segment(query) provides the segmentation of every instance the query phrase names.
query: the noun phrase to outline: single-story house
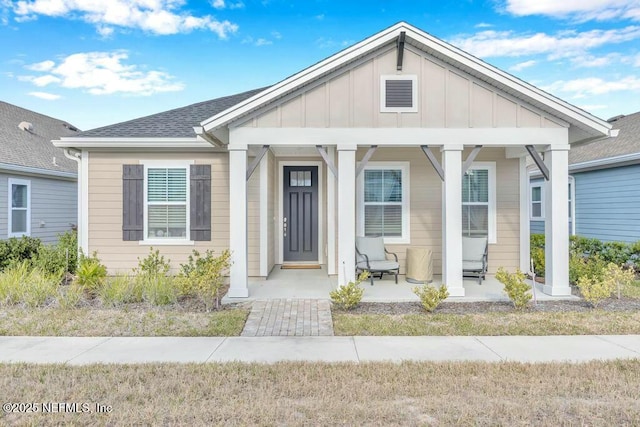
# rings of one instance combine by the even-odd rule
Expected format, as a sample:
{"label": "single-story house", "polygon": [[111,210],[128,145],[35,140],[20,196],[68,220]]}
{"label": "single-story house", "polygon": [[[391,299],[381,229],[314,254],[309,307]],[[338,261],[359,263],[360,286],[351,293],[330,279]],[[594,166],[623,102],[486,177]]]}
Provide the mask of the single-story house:
{"label": "single-story house", "polygon": [[388,248],[398,253],[402,267],[407,247],[417,246],[432,248],[435,272],[439,271],[452,296],[463,296],[462,235],[486,235],[489,242],[489,270],[528,268],[529,234],[527,154],[541,162],[539,152],[546,152],[543,166],[551,182],[546,193],[547,259],[545,293],[569,296],[568,270],[567,175],[569,145],[609,135],[611,124],[508,74],[402,21],[269,87],[192,105],[62,138],[54,143],[81,158],[82,206],[80,216],[80,243],[85,252],[96,251],[111,272],[130,269],[154,246],[171,259],[175,269],[195,249],[232,250],[229,297],[248,297],[248,277],[267,277],[274,265],[297,262],[326,264],[328,275],[337,275],[341,285],[355,278],[355,238],[359,235],[383,235]]}
{"label": "single-story house", "polygon": [[0,101],[0,240],[12,237],[29,236],[36,237],[47,243],[55,243],[59,234],[69,230],[77,225],[77,163],[65,157],[63,149],[52,146],[51,140],[78,134],[79,130],[67,122]]}
{"label": "single-story house", "polygon": [[[632,114],[616,116],[607,121],[613,125],[613,132],[618,131],[616,138],[606,138],[572,145],[569,155],[569,234],[609,241],[634,242],[640,240],[640,189],[637,184],[640,180],[640,111]],[[545,184],[538,171],[531,172],[530,203],[531,233],[545,233],[545,217],[544,200]]]}

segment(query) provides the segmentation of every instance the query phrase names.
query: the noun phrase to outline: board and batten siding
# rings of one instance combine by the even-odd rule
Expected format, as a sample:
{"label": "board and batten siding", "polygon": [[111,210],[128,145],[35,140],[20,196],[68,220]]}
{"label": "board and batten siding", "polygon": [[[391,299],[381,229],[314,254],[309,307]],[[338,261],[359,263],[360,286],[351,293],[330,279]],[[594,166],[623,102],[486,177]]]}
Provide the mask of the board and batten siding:
{"label": "board and batten siding", "polygon": [[640,183],[640,164],[621,167],[597,170],[573,174],[575,180],[576,216],[576,234],[581,236],[599,239],[605,241],[635,242],[640,240]]}
{"label": "board and batten siding", "polygon": [[[382,48],[371,54],[365,59],[338,70],[327,77],[302,88],[295,93],[267,106],[247,118],[243,118],[231,126],[301,128],[348,128],[407,127],[446,128],[563,127],[559,122],[547,114],[516,99],[459,70],[411,46],[405,46],[403,69],[400,73],[396,69],[396,48],[394,43]],[[380,80],[383,75],[417,76],[418,94],[418,112],[391,113],[380,112]]]}
{"label": "board and batten siding", "polygon": [[[177,271],[181,263],[185,263],[194,248],[203,254],[209,248],[217,254],[229,247],[229,183],[228,154],[209,152],[187,153],[160,153],[138,152],[115,153],[105,152],[91,152],[89,158],[89,253],[96,252],[111,274],[118,272],[129,272],[138,265],[138,258],[144,258],[149,254],[150,246],[136,241],[122,241],[122,172],[124,164],[137,164],[142,160],[195,160],[195,164],[211,164],[212,181],[211,186],[211,241],[197,241],[192,245],[158,245],[153,249],[159,249],[162,255],[171,260],[172,271]],[[249,271],[258,271],[257,259],[253,259],[249,266]],[[251,199],[250,207],[256,202]]]}
{"label": "board and batten siding", "polygon": [[[395,162],[406,161],[410,162],[410,244],[386,244],[389,251],[397,253],[401,269],[401,274],[405,274],[407,247],[423,246],[432,250],[434,274],[439,275],[442,267],[442,182],[425,156],[419,148],[414,148],[379,148],[369,161],[376,162],[391,161]],[[475,161],[496,163],[496,210],[497,244],[489,244],[489,272],[494,273],[500,266],[514,271],[519,265],[519,238],[520,234],[519,213],[519,159],[506,159],[504,148],[483,148]],[[366,152],[367,148],[362,148],[357,151],[357,160],[360,161]],[[468,156],[472,149],[466,149],[463,153],[463,159]],[[441,153],[434,153],[438,159]]]}
{"label": "board and batten siding", "polygon": [[9,178],[29,181],[31,190],[31,231],[30,236],[41,239],[43,243],[53,244],[58,241],[58,235],[71,230],[73,226],[77,225],[77,181],[11,174],[0,174],[0,239],[8,238],[8,218],[9,212],[8,199],[9,195],[8,182]]}

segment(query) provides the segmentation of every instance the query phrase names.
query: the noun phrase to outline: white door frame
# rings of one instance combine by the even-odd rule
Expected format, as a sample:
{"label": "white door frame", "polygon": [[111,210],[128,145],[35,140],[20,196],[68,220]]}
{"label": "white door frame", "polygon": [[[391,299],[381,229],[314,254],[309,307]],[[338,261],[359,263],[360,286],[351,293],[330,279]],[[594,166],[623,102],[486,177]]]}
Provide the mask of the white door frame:
{"label": "white door frame", "polygon": [[323,196],[323,161],[285,160],[278,160],[278,223],[277,228],[278,234],[277,243],[278,241],[277,264],[283,264],[283,179],[285,166],[317,166],[318,170],[318,261],[319,264],[325,264],[324,253],[324,228],[323,224],[324,216],[323,212],[325,208]]}

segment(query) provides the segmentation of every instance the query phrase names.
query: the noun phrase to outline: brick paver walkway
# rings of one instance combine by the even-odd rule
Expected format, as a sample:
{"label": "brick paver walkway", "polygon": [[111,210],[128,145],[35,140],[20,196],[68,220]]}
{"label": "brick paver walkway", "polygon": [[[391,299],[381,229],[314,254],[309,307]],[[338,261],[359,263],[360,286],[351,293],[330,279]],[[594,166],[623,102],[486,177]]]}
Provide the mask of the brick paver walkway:
{"label": "brick paver walkway", "polygon": [[253,302],[250,314],[243,330],[241,336],[334,336],[333,330],[330,304],[329,300],[305,299],[271,299],[269,300],[258,300]]}

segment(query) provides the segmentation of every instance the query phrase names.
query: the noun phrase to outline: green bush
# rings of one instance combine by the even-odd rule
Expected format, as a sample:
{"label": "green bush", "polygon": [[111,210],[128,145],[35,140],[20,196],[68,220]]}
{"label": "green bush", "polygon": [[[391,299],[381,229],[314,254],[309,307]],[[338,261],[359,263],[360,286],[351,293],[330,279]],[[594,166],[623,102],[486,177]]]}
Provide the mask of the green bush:
{"label": "green bush", "polygon": [[531,257],[533,261],[533,266],[536,276],[541,277],[545,277],[545,253],[544,249],[540,248],[534,248],[531,252]]}
{"label": "green bush", "polygon": [[143,301],[141,281],[135,280],[128,274],[118,274],[112,277],[108,277],[98,291],[98,296],[103,305],[115,307],[129,303],[139,303]]}
{"label": "green bush", "polygon": [[620,299],[621,297],[622,289],[631,286],[635,281],[635,272],[633,268],[626,269],[617,265],[613,263],[609,263],[606,268],[605,273],[606,279],[612,281],[614,287],[617,291],[617,298]]}
{"label": "green bush", "polygon": [[77,268],[75,283],[87,291],[91,296],[95,296],[102,285],[107,275],[107,269],[99,260],[95,251],[92,256],[89,257],[82,255]]}
{"label": "green bush", "polygon": [[615,285],[613,281],[593,276],[581,276],[578,280],[577,285],[584,299],[594,307],[597,307],[601,301],[611,296],[615,289]]}
{"label": "green bush", "polygon": [[602,260],[598,254],[590,257],[580,256],[582,255],[571,254],[569,261],[569,282],[576,285],[581,277],[591,277],[601,281],[604,277],[604,270],[607,264],[604,260]]}
{"label": "green bush", "polygon": [[526,275],[517,268],[515,273],[509,273],[504,268],[500,267],[495,275],[496,279],[504,285],[504,290],[505,292],[513,303],[516,309],[521,310],[527,306],[532,297],[529,291],[531,288],[525,281]]}
{"label": "green bush", "polygon": [[30,261],[36,257],[42,245],[40,239],[27,236],[23,236],[19,238],[14,237],[0,241],[0,271],[3,270],[12,264],[24,261]]}
{"label": "green bush", "polygon": [[422,307],[428,312],[433,312],[441,302],[449,296],[449,292],[444,284],[438,289],[428,285],[417,286],[412,289],[414,294],[416,294],[420,299]]}
{"label": "green bush", "polygon": [[143,259],[138,258],[138,267],[134,270],[134,274],[153,277],[163,276],[167,276],[170,270],[170,259],[165,260],[164,256],[160,254],[159,250],[153,250],[153,247],[150,247],[150,252],[148,256]]}
{"label": "green bush", "polygon": [[361,282],[367,280],[370,273],[367,271],[363,271],[354,282],[350,282],[346,285],[341,286],[330,292],[331,301],[339,308],[345,310],[349,310],[356,307],[361,302],[364,290],[360,285]]}
{"label": "green bush", "polygon": [[181,264],[181,268],[180,272],[176,278],[176,283],[180,295],[195,297],[203,303],[207,311],[211,309],[214,302],[217,309],[219,300],[219,291],[223,284],[224,280],[224,275],[227,271],[230,265],[230,258],[231,254],[229,250],[224,250],[219,257],[214,257],[213,251],[207,250],[204,256],[194,249],[192,255],[190,255],[186,264]]}
{"label": "green bush", "polygon": [[7,267],[4,271],[0,273],[0,305],[10,305],[23,304],[29,308],[40,307],[46,305],[57,297],[58,287],[61,279],[61,275],[50,274],[38,268],[32,268],[28,260],[23,260],[14,263]]}
{"label": "green bush", "polygon": [[531,234],[530,237],[530,248],[532,251],[536,248],[545,249],[545,235],[543,234]]}
{"label": "green bush", "polygon": [[142,300],[149,304],[159,306],[171,304],[177,302],[177,291],[173,277],[165,275],[159,275],[155,277],[149,274],[138,275],[135,279],[135,286],[139,287],[141,292]]}

